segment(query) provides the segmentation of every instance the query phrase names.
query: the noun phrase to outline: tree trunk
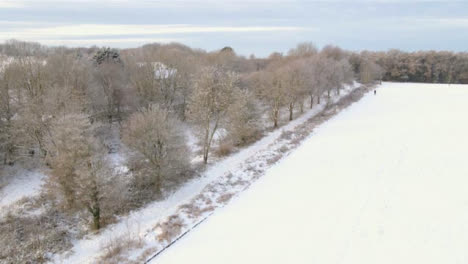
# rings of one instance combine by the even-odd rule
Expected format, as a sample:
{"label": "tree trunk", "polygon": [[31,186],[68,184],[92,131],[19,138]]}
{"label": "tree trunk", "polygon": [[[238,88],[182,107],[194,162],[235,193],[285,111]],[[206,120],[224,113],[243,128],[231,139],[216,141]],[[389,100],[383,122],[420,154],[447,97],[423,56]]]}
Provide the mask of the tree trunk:
{"label": "tree trunk", "polygon": [[208,159],[208,155],[209,147],[208,145],[210,132],[209,129],[209,122],[205,130],[205,137],[203,147],[203,160],[204,164],[207,164]]}
{"label": "tree trunk", "polygon": [[319,95],[317,98],[317,104],[318,104],[322,103],[320,102],[321,98]]}
{"label": "tree trunk", "polygon": [[204,164],[207,164],[208,158],[208,152],[207,148],[204,152],[204,156],[203,157]]}
{"label": "tree trunk", "polygon": [[276,110],[275,109],[273,118],[274,124],[274,128],[277,128],[278,126],[278,118],[279,112],[280,111]]}
{"label": "tree trunk", "polygon": [[214,135],[217,130],[219,123],[219,117],[215,122],[215,124],[212,131],[210,132],[208,126],[208,130],[206,132],[205,141],[204,154],[203,161],[204,159],[204,164],[207,164],[208,158],[212,140],[213,140]]}
{"label": "tree trunk", "polygon": [[161,168],[159,163],[155,161],[153,162],[154,168],[154,186],[156,194],[161,194],[162,185]]}
{"label": "tree trunk", "polygon": [[292,103],[290,103],[289,108],[289,120],[292,121],[293,119],[293,112],[294,104]]}
{"label": "tree trunk", "polygon": [[162,188],[161,184],[162,186],[161,181],[161,175],[158,173],[155,180],[156,180],[155,183],[156,192],[159,194],[160,194],[162,190],[160,189]]}
{"label": "tree trunk", "polygon": [[101,226],[100,223],[100,211],[99,192],[99,188],[95,179],[92,180],[92,181],[90,197],[90,202],[87,207],[89,212],[92,214],[93,220],[93,227],[95,230],[99,230]]}
{"label": "tree trunk", "polygon": [[187,97],[183,96],[183,101],[181,113],[182,117],[182,121],[186,121],[186,98]]}
{"label": "tree trunk", "polygon": [[8,165],[12,166],[14,165],[13,156],[13,148],[10,143],[5,153],[4,164],[4,165]]}
{"label": "tree trunk", "polygon": [[310,107],[312,110],[313,106],[313,100],[314,98],[312,94],[310,97]]}
{"label": "tree trunk", "polygon": [[101,226],[100,223],[100,208],[98,207],[94,209],[93,214],[93,227],[95,230],[99,230]]}

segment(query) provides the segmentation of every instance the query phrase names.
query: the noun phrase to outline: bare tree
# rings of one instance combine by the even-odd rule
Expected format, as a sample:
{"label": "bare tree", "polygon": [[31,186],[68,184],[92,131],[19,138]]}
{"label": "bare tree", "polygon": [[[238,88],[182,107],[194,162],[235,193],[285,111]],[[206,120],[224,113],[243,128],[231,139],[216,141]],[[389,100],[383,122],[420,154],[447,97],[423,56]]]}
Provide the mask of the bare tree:
{"label": "bare tree", "polygon": [[92,102],[94,115],[100,117],[106,117],[110,123],[116,118],[119,122],[122,118],[122,113],[125,107],[130,103],[128,99],[131,92],[127,83],[127,79],[122,65],[117,63],[110,63],[104,62],[97,66],[94,71],[94,85],[91,85],[89,95]]}
{"label": "bare tree", "polygon": [[129,78],[131,83],[134,87],[139,99],[139,105],[143,107],[147,107],[152,104],[158,102],[158,91],[157,82],[155,74],[155,68],[152,62],[148,61],[144,62],[137,61],[137,58],[133,57],[126,57],[126,67],[129,72]]}
{"label": "bare tree", "polygon": [[165,48],[163,52],[159,50],[150,52],[146,57],[141,56],[138,54],[131,54],[124,56],[131,83],[138,95],[140,106],[146,107],[151,104],[156,103],[163,107],[177,112],[184,121],[185,119],[187,100],[190,94],[191,86],[191,80],[197,66],[197,60],[193,55],[174,47],[172,48]]}
{"label": "bare tree", "polygon": [[232,73],[223,71],[219,68],[211,67],[203,68],[195,82],[194,89],[189,104],[189,116],[192,121],[198,128],[203,150],[203,158],[205,165],[207,162],[213,138],[222,123],[226,118],[228,109],[233,104],[233,92],[236,88],[236,83],[238,79],[236,75]]}
{"label": "bare tree", "polygon": [[381,67],[375,63],[367,59],[363,60],[360,64],[359,70],[360,74],[359,76],[362,83],[367,84],[372,82],[376,80],[380,80],[381,79],[382,71]]}
{"label": "bare tree", "polygon": [[21,90],[17,97],[20,108],[20,117],[19,121],[30,139],[35,142],[44,157],[47,153],[44,144],[44,137],[49,133],[50,121],[53,119],[49,112],[47,112],[46,95],[51,86],[51,79],[46,68],[46,62],[38,59],[26,57],[17,60],[20,74],[19,79],[19,85]]}
{"label": "bare tree", "polygon": [[260,130],[258,122],[260,118],[260,114],[257,100],[252,92],[245,90],[236,89],[233,94],[234,102],[228,110],[228,121],[226,125],[229,137],[236,145],[243,145],[249,143],[257,138],[260,134]]}
{"label": "bare tree", "polygon": [[280,110],[285,106],[286,102],[287,88],[285,84],[279,71],[270,66],[267,70],[255,73],[252,77],[252,83],[256,88],[260,99],[268,106],[269,112],[269,116],[273,123],[273,127],[277,128],[278,126]]}
{"label": "bare tree", "polygon": [[63,207],[69,209],[76,206],[76,202],[78,197],[76,191],[80,168],[87,165],[87,161],[93,154],[93,146],[97,146],[96,145],[91,134],[91,125],[87,117],[81,114],[72,114],[56,119],[51,125],[51,131],[50,136],[46,138],[46,145],[48,153],[47,162],[51,168],[50,176],[48,182],[49,190],[55,197],[58,189],[59,193],[58,200],[63,202]]}
{"label": "bare tree", "polygon": [[303,111],[303,100],[307,93],[306,86],[306,79],[304,70],[305,66],[303,60],[295,60],[290,62],[279,69],[281,77],[283,84],[287,87],[287,92],[285,98],[287,102],[287,106],[289,111],[289,121],[293,120],[293,112],[296,105],[299,104],[302,113]]}
{"label": "bare tree", "polygon": [[326,89],[327,85],[327,71],[328,69],[327,64],[331,61],[323,56],[318,55],[310,58],[306,62],[307,66],[306,71],[306,81],[308,88],[310,99],[310,108],[314,107],[313,106],[314,98],[317,98],[317,103],[320,104],[320,100],[322,95]]}
{"label": "bare tree", "polygon": [[92,219],[91,227],[95,230],[99,230],[103,224],[102,222],[103,216],[112,217],[108,215],[118,210],[116,208],[123,205],[117,203],[122,199],[118,197],[126,195],[124,187],[122,188],[124,182],[115,175],[113,175],[112,171],[104,159],[102,153],[95,151],[92,156],[89,156],[81,165],[78,170],[78,177],[76,180],[76,188],[75,186],[77,201],[78,205],[86,210],[90,215]]}
{"label": "bare tree", "polygon": [[18,137],[20,137],[19,132],[20,132],[15,126],[15,122],[13,118],[17,113],[18,109],[18,104],[15,98],[15,83],[18,72],[17,73],[17,68],[12,65],[2,65],[2,69],[0,69],[0,155],[3,155],[3,165],[12,165],[15,161],[14,153]]}
{"label": "bare tree", "polygon": [[304,43],[300,43],[294,48],[289,50],[288,52],[288,56],[289,56],[297,58],[304,58],[313,56],[317,54],[318,52],[318,50],[316,46],[312,43],[308,42],[302,42]]}
{"label": "bare tree", "polygon": [[177,120],[171,117],[169,111],[156,105],[150,105],[149,107],[142,110],[131,115],[124,126],[123,135],[123,141],[131,148],[137,152],[137,159],[143,159],[149,168],[151,168],[151,177],[156,193],[160,194],[163,181],[171,177],[176,177],[189,166],[187,152],[188,154],[184,133],[180,129]]}
{"label": "bare tree", "polygon": [[47,89],[45,97],[47,107],[49,112],[55,115],[66,113],[81,112],[86,110],[86,98],[87,86],[89,82],[91,64],[86,62],[82,59],[78,58],[76,54],[69,54],[65,51],[57,51],[57,52],[48,57],[46,66],[50,80],[50,87]]}

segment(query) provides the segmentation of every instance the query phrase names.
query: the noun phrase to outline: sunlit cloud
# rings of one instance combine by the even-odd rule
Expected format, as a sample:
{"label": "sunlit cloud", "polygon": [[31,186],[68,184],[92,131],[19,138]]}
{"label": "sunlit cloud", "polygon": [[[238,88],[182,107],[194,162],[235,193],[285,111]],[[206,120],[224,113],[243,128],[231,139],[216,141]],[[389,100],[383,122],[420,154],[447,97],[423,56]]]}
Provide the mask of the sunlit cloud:
{"label": "sunlit cloud", "polygon": [[304,28],[298,27],[276,26],[237,26],[232,27],[220,26],[203,26],[181,25],[127,25],[119,24],[115,25],[93,24],[81,24],[79,25],[73,25],[57,26],[38,28],[27,28],[13,32],[0,32],[0,38],[4,38],[5,34],[15,37],[23,38],[24,37],[31,37],[58,36],[65,37],[88,36],[99,36],[106,35],[110,36],[127,35],[168,34],[195,33],[208,33],[231,32],[262,32],[285,31],[296,31],[307,30]]}
{"label": "sunlit cloud", "polygon": [[55,46],[81,47],[100,46],[108,46],[124,48],[125,47],[136,47],[141,46],[148,43],[162,43],[179,42],[183,42],[187,40],[183,38],[119,38],[105,39],[100,38],[96,39],[40,39],[34,40],[46,45]]}
{"label": "sunlit cloud", "polygon": [[138,36],[178,34],[199,33],[212,33],[263,32],[294,31],[306,30],[305,28],[297,27],[269,26],[240,26],[236,27],[216,26],[203,26],[181,25],[126,25],[122,24],[118,25],[82,24],[80,25],[48,26],[36,28],[25,26],[24,28],[9,30],[7,26],[0,30],[0,40],[4,40],[13,38],[18,39],[32,40],[61,39],[81,38],[82,39],[100,36],[114,37],[119,36]]}
{"label": "sunlit cloud", "polygon": [[180,42],[185,43],[190,41],[188,34],[192,37],[198,33],[250,33],[293,32],[309,30],[318,30],[311,28],[292,27],[282,26],[208,26],[186,25],[136,25],[118,24],[114,25],[102,24],[55,25],[26,22],[16,22],[0,21],[0,41],[4,41],[10,39],[15,39],[39,42],[43,44],[56,46],[60,45],[71,46],[93,46],[134,47],[153,42],[167,43],[168,42]]}

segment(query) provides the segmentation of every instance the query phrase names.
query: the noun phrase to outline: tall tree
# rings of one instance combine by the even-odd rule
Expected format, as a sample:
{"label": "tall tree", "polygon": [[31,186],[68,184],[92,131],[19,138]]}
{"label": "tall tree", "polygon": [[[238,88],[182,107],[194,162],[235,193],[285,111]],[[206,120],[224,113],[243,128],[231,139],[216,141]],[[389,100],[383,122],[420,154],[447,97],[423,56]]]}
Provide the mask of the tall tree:
{"label": "tall tree", "polygon": [[47,161],[51,169],[49,181],[48,180],[49,191],[55,195],[59,191],[59,197],[63,197],[62,201],[63,207],[69,209],[75,207],[78,197],[76,189],[80,175],[79,171],[83,166],[87,167],[87,162],[93,154],[93,148],[98,145],[93,140],[91,125],[87,117],[82,114],[71,114],[56,119],[51,125],[50,132],[50,136],[46,138],[46,147],[48,151]]}
{"label": "tall tree", "polygon": [[277,128],[279,123],[280,111],[285,105],[286,103],[287,88],[281,76],[280,71],[276,70],[274,66],[270,66],[267,70],[255,73],[252,77],[252,81],[257,90],[260,99],[265,102],[268,107],[269,116],[273,123],[273,127]]}
{"label": "tall tree", "polygon": [[2,161],[4,165],[8,164],[12,166],[16,158],[14,155],[15,150],[17,147],[17,141],[21,135],[19,135],[20,130],[15,125],[14,117],[17,113],[18,109],[18,102],[15,100],[16,96],[15,84],[18,74],[18,68],[13,65],[3,65],[0,60],[1,69],[0,70],[0,156],[3,156]]}
{"label": "tall tree", "polygon": [[163,181],[171,177],[176,177],[189,166],[188,159],[188,153],[185,137],[183,132],[178,125],[178,121],[171,116],[169,111],[156,105],[150,105],[149,107],[142,110],[131,115],[124,126],[123,135],[123,140],[128,146],[136,151],[138,155],[134,158],[138,160],[146,160],[145,164],[151,169],[145,172],[153,179],[149,182],[154,186],[155,192],[160,195]]}
{"label": "tall tree", "polygon": [[202,144],[203,152],[203,160],[206,165],[214,136],[222,123],[226,118],[228,109],[233,104],[233,91],[237,88],[236,83],[238,78],[234,73],[226,72],[219,68],[213,67],[207,67],[202,69],[195,83],[194,89],[189,104],[189,116],[193,123],[197,126]]}

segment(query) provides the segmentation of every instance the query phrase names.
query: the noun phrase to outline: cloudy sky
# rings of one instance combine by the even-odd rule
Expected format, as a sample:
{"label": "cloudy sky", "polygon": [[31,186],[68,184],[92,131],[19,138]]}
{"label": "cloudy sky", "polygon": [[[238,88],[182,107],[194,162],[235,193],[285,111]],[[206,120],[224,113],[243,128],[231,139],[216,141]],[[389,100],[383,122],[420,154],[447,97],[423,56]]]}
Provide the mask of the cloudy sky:
{"label": "cloudy sky", "polygon": [[311,41],[320,47],[327,44],[334,44],[350,50],[385,50],[391,48],[406,50],[443,50],[468,51],[468,1],[376,0],[378,1],[358,0],[239,0],[68,0],[0,0],[0,42],[11,38],[39,42],[50,45],[89,46],[135,47],[150,42],[180,42],[190,46],[210,50],[218,49],[227,46],[232,46],[238,54],[264,56],[274,51],[284,52],[299,42]]}

